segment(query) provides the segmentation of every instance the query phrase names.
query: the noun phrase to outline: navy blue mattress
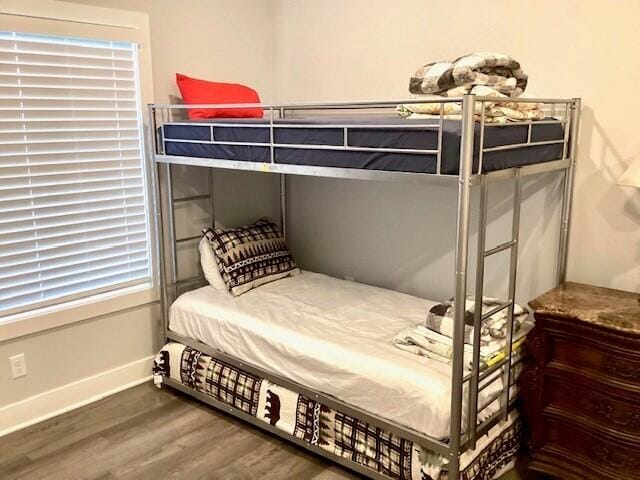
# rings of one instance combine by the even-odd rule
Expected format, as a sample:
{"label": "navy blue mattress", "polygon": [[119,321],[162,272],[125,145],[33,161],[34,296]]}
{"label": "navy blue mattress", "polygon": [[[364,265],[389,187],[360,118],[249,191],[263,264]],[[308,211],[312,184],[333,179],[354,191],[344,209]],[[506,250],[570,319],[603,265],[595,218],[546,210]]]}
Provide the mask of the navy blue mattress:
{"label": "navy blue mattress", "polygon": [[[349,146],[387,148],[404,148],[437,150],[438,136],[437,129],[383,128],[366,128],[370,125],[423,125],[427,123],[437,123],[437,120],[409,120],[396,117],[358,118],[319,118],[285,119],[275,121],[274,142],[282,144],[343,146],[343,128],[320,128],[321,125],[359,125],[349,128],[348,138]],[[269,143],[268,119],[213,119],[165,124],[163,133],[165,153],[169,155],[255,162],[270,162],[270,148],[265,146],[225,145],[206,143],[211,141],[211,131],[215,141]],[[433,154],[331,150],[318,150],[298,148],[275,148],[275,163],[286,164],[424,173],[436,173],[437,157]],[[512,150],[487,152],[483,155],[483,171],[486,172],[560,159],[562,155],[562,143],[555,144],[523,146]],[[443,126],[442,158],[441,173],[458,175],[461,126],[460,120],[445,120]],[[485,148],[527,143],[527,125],[506,125],[485,127]],[[543,123],[537,125],[533,122],[531,142],[561,140],[565,137],[562,123]],[[475,136],[474,173],[477,169],[480,127],[476,124]],[[287,128],[281,124],[304,125],[304,128]],[[219,125],[227,123],[235,126],[211,126],[212,122]]]}

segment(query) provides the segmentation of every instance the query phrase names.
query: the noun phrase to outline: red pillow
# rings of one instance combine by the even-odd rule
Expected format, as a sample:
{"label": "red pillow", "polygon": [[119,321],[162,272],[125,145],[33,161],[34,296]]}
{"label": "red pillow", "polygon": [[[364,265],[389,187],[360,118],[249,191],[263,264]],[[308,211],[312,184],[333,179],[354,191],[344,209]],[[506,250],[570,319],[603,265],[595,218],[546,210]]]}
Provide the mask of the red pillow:
{"label": "red pillow", "polygon": [[[177,85],[181,93],[182,98],[185,104],[224,104],[247,103],[261,103],[256,91],[244,85],[227,83],[212,82],[191,78],[181,74],[176,74]],[[263,110],[259,108],[215,108],[203,109],[196,108],[188,110],[189,119],[220,118],[263,118]]]}

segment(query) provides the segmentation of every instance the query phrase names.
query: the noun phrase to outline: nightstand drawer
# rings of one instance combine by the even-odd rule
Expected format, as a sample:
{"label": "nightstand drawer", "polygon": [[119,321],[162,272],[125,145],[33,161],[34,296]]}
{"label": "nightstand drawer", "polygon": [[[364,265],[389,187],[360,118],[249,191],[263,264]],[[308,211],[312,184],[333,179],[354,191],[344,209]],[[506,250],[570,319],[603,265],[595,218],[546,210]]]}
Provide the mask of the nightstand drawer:
{"label": "nightstand drawer", "polygon": [[590,473],[589,477],[606,479],[610,478],[636,480],[640,477],[640,445],[627,444],[619,440],[614,440],[587,429],[583,429],[571,423],[554,419],[548,419],[548,442],[541,450],[546,453],[561,453],[563,458]]}
{"label": "nightstand drawer", "polygon": [[527,356],[521,378],[524,419],[528,427],[532,469],[561,479],[572,480],[640,480],[640,305],[637,294],[567,282],[529,303],[535,311],[536,325],[526,340]]}
{"label": "nightstand drawer", "polygon": [[545,411],[553,410],[568,418],[578,418],[583,422],[592,425],[595,429],[600,429],[613,435],[623,434],[629,441],[637,441],[640,446],[640,404],[631,402],[625,392],[613,390],[609,387],[577,381],[548,374],[545,380],[545,389],[548,393]]}
{"label": "nightstand drawer", "polygon": [[604,343],[595,341],[591,342],[583,338],[578,339],[570,337],[552,335],[551,344],[550,367],[558,367],[596,377],[608,384],[617,384],[622,388],[630,388],[640,393],[640,357],[628,351],[608,346]]}

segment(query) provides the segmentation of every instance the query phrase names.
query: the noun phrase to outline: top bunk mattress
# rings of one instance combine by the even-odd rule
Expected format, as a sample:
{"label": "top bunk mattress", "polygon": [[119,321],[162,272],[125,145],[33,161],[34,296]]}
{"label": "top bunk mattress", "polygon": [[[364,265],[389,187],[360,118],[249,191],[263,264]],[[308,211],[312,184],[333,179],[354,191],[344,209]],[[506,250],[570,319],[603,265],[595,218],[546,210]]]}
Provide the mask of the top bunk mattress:
{"label": "top bunk mattress", "polygon": [[[352,405],[436,438],[448,438],[450,425],[451,366],[394,348],[392,340],[401,330],[424,321],[427,312],[435,302],[388,290],[309,272],[304,270],[301,274],[276,281],[235,297],[209,286],[185,293],[176,300],[170,310],[170,331],[199,341],[244,361],[317,391],[324,392]],[[484,404],[501,386],[497,381],[480,392],[480,405]],[[497,400],[483,411],[482,418],[497,411],[499,406]]]}
{"label": "top bunk mattress", "polygon": [[[274,163],[285,164],[434,174],[437,170],[437,154],[384,151],[366,151],[370,148],[438,150],[437,119],[404,119],[393,116],[368,118],[318,117],[274,120],[274,143],[291,145],[292,147],[274,149]],[[269,119],[209,119],[167,123],[162,126],[161,137],[166,155],[255,162],[270,162],[270,147],[262,145],[240,145],[213,143],[211,142],[235,142],[270,143]],[[532,122],[530,142],[559,141],[551,144],[528,145],[528,125],[511,124],[485,126],[484,148],[519,145],[511,150],[499,150],[483,153],[483,173],[492,171],[557,160],[562,157],[564,130],[562,123],[547,119],[543,123]],[[461,120],[443,120],[441,174],[459,174],[459,152],[461,136]],[[480,125],[475,123],[474,172],[478,170]],[[348,146],[364,150],[345,150],[345,127],[347,127]]]}

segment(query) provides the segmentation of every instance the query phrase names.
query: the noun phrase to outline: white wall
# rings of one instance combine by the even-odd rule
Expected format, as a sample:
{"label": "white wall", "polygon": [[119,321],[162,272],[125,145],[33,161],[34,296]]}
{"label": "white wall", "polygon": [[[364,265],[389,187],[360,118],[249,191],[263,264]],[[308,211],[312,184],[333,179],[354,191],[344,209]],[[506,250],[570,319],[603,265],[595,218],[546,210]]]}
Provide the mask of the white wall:
{"label": "white wall", "polygon": [[[613,2],[604,9],[602,1],[575,0],[527,2],[504,0],[489,2],[437,0],[367,0],[299,2],[292,0],[276,0],[275,55],[275,95],[281,101],[406,98],[409,77],[419,66],[436,59],[452,59],[469,52],[488,50],[508,53],[521,61],[530,78],[529,91],[540,96],[582,97],[584,107],[572,224],[568,276],[570,280],[636,291],[640,289],[640,191],[616,186],[616,181],[632,158],[640,154],[636,118],[640,100],[633,92],[640,79],[640,40],[637,29],[640,18],[640,3],[634,0]],[[373,187],[355,182],[295,178],[292,182],[292,219],[299,220],[291,230],[297,260],[311,268],[437,298],[451,294],[453,258],[451,248],[454,232],[453,191],[380,184]],[[519,300],[524,302],[553,285],[558,224],[557,207],[557,183],[551,175],[526,182],[523,214]],[[492,231],[508,233],[509,223],[504,206],[491,208]]]}
{"label": "white wall", "polygon": [[[132,375],[142,378],[151,374],[149,357],[158,349],[159,307],[152,304],[0,343],[0,431],[23,421],[29,421],[28,415],[45,415],[72,402],[81,402],[98,389],[116,389],[119,381],[131,381]],[[150,17],[155,102],[168,103],[177,92],[174,79],[176,72],[223,81],[244,82],[256,87],[266,99],[272,97],[272,6],[269,1],[253,0],[250,5],[230,0],[188,0],[177,2],[166,0],[129,1],[125,0],[74,0],[78,3],[146,12]],[[228,173],[216,176],[216,185],[220,198],[217,209],[224,210],[217,215],[225,222],[232,223],[252,220],[254,215],[271,215],[278,209],[273,190],[278,185],[275,178]],[[26,353],[28,376],[11,381],[8,357],[18,353]],[[200,175],[190,171],[187,181],[177,186],[176,195],[206,189],[206,185],[198,182]],[[196,206],[181,219],[181,235],[203,217]],[[237,185],[244,187],[250,194],[240,195]],[[106,380],[96,381],[103,373]],[[188,256],[190,252],[184,251],[180,255]],[[46,402],[53,402],[47,410]],[[185,171],[176,173],[180,178]]]}

